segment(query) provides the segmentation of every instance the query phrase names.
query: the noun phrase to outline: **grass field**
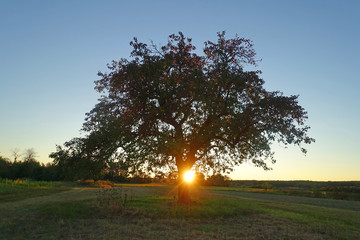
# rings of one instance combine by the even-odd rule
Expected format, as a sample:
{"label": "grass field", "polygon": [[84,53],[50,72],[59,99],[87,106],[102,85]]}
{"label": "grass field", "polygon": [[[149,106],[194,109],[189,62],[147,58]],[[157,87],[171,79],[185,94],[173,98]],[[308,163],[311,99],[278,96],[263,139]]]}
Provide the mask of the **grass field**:
{"label": "grass field", "polygon": [[236,188],[223,188],[209,187],[192,189],[193,205],[178,205],[173,197],[177,194],[174,186],[150,184],[144,185],[117,185],[113,188],[104,189],[83,187],[77,187],[71,184],[61,183],[38,184],[34,182],[26,185],[6,183],[0,183],[0,239],[360,239],[360,202],[354,201],[309,198],[244,191]]}

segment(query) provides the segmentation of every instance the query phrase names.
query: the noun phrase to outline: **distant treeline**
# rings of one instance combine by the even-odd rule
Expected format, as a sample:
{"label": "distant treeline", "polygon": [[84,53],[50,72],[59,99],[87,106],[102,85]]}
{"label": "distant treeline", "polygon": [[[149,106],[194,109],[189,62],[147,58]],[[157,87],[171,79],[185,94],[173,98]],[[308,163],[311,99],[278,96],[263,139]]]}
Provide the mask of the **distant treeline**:
{"label": "distant treeline", "polygon": [[259,189],[275,193],[278,193],[295,196],[300,196],[322,198],[327,198],[345,200],[353,200],[360,201],[360,181],[268,181],[246,180],[235,180],[231,181],[231,186],[248,188]]}
{"label": "distant treeline", "polygon": [[114,176],[113,174],[105,173],[101,175],[97,175],[96,174],[97,178],[93,178],[91,171],[87,168],[69,168],[69,166],[62,166],[57,164],[51,163],[44,164],[39,162],[34,159],[30,159],[21,161],[12,162],[7,159],[0,156],[0,178],[13,180],[18,179],[29,179],[39,181],[73,181],[89,179],[96,180],[108,180],[117,182],[128,183],[149,183],[153,181],[153,179],[147,176],[137,176],[129,177],[121,175]]}
{"label": "distant treeline", "polygon": [[0,177],[10,179],[31,179],[39,181],[56,181],[61,180],[59,173],[59,169],[54,165],[49,163],[47,164],[42,164],[37,161],[33,159],[29,159],[21,161],[12,162],[7,159],[0,156]]}
{"label": "distant treeline", "polygon": [[153,181],[153,179],[145,175],[131,177],[119,174],[115,174],[111,171],[97,171],[98,169],[94,168],[87,162],[75,161],[71,164],[62,164],[50,163],[44,164],[39,162],[35,159],[31,158],[15,161],[11,161],[8,159],[0,156],[0,178],[7,179],[30,179],[38,181],[73,181],[89,179],[96,180],[107,180],[126,183],[148,183]]}
{"label": "distant treeline", "polygon": [[[119,172],[119,169],[109,168],[101,171],[95,171],[97,168],[92,168],[91,164],[84,162],[84,164],[80,161],[74,161],[74,165],[68,164],[60,164],[50,163],[44,164],[39,162],[33,158],[28,158],[21,161],[10,161],[10,160],[0,156],[0,178],[7,179],[30,179],[40,181],[73,181],[90,179],[93,180],[108,180],[120,183],[149,183],[153,182],[157,183],[176,184],[177,178],[177,174],[170,174],[166,175],[164,174],[151,177],[143,173],[139,174],[129,174],[125,172]],[[220,174],[216,174],[205,178],[205,175],[201,173],[196,173],[195,179],[199,185],[218,186],[230,186],[230,178],[227,177]]]}
{"label": "distant treeline", "polygon": [[278,180],[274,181],[249,180],[248,180],[233,180],[232,182],[232,186],[245,187],[263,187],[267,185],[272,188],[282,188],[280,189],[287,188],[307,190],[312,190],[315,186],[316,188],[333,187],[342,187],[346,186],[351,187],[359,187],[360,189],[360,181],[312,181],[300,180],[282,181]]}

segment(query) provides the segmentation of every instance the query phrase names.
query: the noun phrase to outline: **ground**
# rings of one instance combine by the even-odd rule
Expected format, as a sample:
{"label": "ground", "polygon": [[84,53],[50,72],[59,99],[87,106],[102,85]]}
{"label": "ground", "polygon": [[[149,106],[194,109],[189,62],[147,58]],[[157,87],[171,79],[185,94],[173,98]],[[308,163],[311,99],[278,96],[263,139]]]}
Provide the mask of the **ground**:
{"label": "ground", "polygon": [[360,202],[310,198],[239,191],[233,188],[200,187],[191,189],[193,201],[192,205],[179,205],[175,199],[176,191],[173,185],[117,185],[113,188],[104,189],[83,187],[54,188],[48,189],[48,194],[42,190],[37,197],[35,193],[29,197],[18,195],[19,201],[12,198],[13,194],[2,195],[7,197],[1,198],[0,213],[0,239],[360,239]]}

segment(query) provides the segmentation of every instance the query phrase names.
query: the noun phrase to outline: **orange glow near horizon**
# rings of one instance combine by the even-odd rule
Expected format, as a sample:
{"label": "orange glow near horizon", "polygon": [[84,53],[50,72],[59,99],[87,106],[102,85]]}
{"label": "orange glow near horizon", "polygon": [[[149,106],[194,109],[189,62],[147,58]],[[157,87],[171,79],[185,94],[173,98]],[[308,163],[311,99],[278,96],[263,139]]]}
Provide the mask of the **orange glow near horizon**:
{"label": "orange glow near horizon", "polygon": [[184,174],[184,177],[185,181],[189,183],[193,181],[195,172],[191,170],[187,172]]}

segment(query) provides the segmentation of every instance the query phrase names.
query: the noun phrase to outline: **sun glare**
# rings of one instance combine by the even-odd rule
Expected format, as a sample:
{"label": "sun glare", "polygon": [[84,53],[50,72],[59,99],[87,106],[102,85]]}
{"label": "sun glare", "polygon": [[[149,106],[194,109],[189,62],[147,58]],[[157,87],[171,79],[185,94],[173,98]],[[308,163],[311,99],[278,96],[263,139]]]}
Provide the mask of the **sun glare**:
{"label": "sun glare", "polygon": [[194,175],[195,173],[194,172],[190,170],[191,171],[186,172],[184,176],[184,178],[186,182],[190,182],[193,181]]}

